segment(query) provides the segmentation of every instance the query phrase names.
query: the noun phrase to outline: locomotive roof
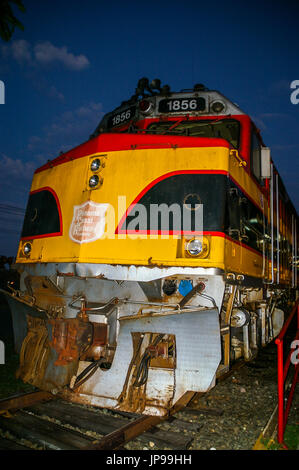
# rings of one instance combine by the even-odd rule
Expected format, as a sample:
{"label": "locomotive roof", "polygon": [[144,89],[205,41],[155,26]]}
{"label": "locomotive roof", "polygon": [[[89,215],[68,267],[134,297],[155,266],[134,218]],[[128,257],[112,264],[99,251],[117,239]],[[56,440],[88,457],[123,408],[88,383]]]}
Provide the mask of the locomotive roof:
{"label": "locomotive roof", "polygon": [[[246,115],[235,102],[234,103],[217,90],[211,90],[202,84],[197,84],[191,89],[184,89],[178,92],[172,91],[168,85],[161,86],[160,80],[156,79],[151,82],[146,78],[141,78],[138,82],[134,95],[112,111],[106,114],[90,137],[91,139],[104,132],[117,132],[117,130],[125,128],[134,122],[146,119],[168,118],[185,115],[189,117],[202,117],[207,116],[211,117],[237,115]],[[281,178],[279,176],[280,184],[280,189],[285,203],[290,205],[296,215],[296,210],[289,197]]]}
{"label": "locomotive roof", "polygon": [[232,102],[220,92],[215,90],[210,90],[202,84],[197,84],[191,89],[184,89],[178,92],[172,92],[167,84],[162,87],[158,79],[154,80],[150,85],[148,79],[144,78],[139,80],[135,93],[130,99],[121,103],[121,105],[105,115],[91,137],[94,137],[100,133],[110,131],[121,127],[130,122],[142,120],[148,118],[155,118],[187,115],[191,117],[205,116],[230,115],[243,115],[245,114],[236,103]]}

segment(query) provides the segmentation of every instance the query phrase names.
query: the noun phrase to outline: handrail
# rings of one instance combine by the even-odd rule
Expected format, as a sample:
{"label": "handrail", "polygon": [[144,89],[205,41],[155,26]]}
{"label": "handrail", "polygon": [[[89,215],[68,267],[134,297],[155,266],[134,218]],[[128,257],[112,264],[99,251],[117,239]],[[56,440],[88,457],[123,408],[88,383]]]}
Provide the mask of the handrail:
{"label": "handrail", "polygon": [[279,178],[278,174],[276,174],[276,252],[277,280],[277,284],[279,284],[280,266],[280,239],[279,241],[280,236],[279,231],[279,188],[278,184]]}
{"label": "handrail", "polygon": [[284,384],[291,361],[291,359],[293,352],[292,348],[284,365],[283,354],[283,345],[284,337],[297,311],[297,331],[294,340],[299,340],[299,300],[298,298],[284,326],[275,341],[277,346],[278,374],[278,428],[277,435],[278,443],[282,444],[286,447],[283,441],[285,429],[297,381],[299,369],[299,363],[295,364],[295,370],[293,380],[285,408],[284,404]]}

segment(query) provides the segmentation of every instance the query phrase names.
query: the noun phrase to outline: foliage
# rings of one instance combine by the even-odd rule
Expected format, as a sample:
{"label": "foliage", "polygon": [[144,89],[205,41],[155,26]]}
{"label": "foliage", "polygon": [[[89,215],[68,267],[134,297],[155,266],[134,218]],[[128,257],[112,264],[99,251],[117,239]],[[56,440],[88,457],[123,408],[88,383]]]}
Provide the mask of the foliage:
{"label": "foliage", "polygon": [[21,12],[25,12],[25,8],[23,4],[22,0],[0,0],[0,37],[5,41],[9,41],[14,33],[15,27],[17,27],[24,31],[24,26],[15,16],[13,12],[12,6],[9,4],[15,4]]}
{"label": "foliage", "polygon": [[6,342],[5,355],[5,365],[0,365],[0,399],[8,398],[9,396],[21,393],[29,392],[34,390],[33,386],[29,384],[26,384],[19,379],[16,378],[16,372],[18,368],[19,364],[19,359],[18,355],[14,352],[12,344]]}
{"label": "foliage", "polygon": [[264,445],[266,451],[267,450],[298,450],[299,442],[299,425],[287,424],[286,427],[284,434],[284,441],[285,447],[283,444],[279,444],[277,441],[277,437],[273,438],[268,441],[267,440],[263,440],[262,444]]}

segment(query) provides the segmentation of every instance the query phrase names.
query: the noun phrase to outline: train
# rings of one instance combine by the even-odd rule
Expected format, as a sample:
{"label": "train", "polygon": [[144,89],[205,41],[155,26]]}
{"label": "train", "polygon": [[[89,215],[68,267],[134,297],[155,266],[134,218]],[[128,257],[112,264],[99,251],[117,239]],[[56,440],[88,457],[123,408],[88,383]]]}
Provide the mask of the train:
{"label": "train", "polygon": [[206,392],[215,386],[218,378],[227,373],[235,362],[253,360],[259,351],[278,335],[284,323],[288,304],[296,298],[298,286],[298,216],[272,158],[270,150],[264,143],[260,132],[250,117],[224,95],[201,84],[176,92],[158,79],[151,81],[144,77],[139,80],[132,96],[104,116],[95,130],[84,143],[50,160],[34,172],[15,264],[20,276],[20,288],[11,285],[5,293],[12,315],[15,343],[20,362],[17,374],[24,382],[73,402],[146,415],[165,416],[186,392]]}

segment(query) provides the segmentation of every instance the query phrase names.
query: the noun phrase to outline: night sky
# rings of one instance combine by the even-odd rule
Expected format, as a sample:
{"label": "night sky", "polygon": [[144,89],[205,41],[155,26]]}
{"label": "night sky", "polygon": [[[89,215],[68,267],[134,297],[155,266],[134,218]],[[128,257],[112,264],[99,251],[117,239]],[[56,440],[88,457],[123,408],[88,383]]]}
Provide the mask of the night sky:
{"label": "night sky", "polygon": [[15,256],[23,215],[34,169],[58,155],[61,150],[67,150],[87,140],[105,113],[110,111],[133,94],[139,78],[146,76],[150,79],[159,78],[174,91],[192,87],[196,83],[204,83],[208,88],[218,90],[238,105],[251,116],[261,132],[265,143],[272,151],[272,157],[282,177],[288,192],[298,212],[299,206],[298,176],[299,146],[298,138],[299,116],[299,104],[292,104],[290,83],[299,79],[299,47],[298,34],[299,1],[256,1],[176,1],[142,2],[133,0],[108,2],[100,0],[24,0],[25,14],[13,8],[17,17],[24,25],[25,31],[16,29],[10,42],[0,41],[0,79],[5,83],[5,103],[0,106],[0,254]]}

